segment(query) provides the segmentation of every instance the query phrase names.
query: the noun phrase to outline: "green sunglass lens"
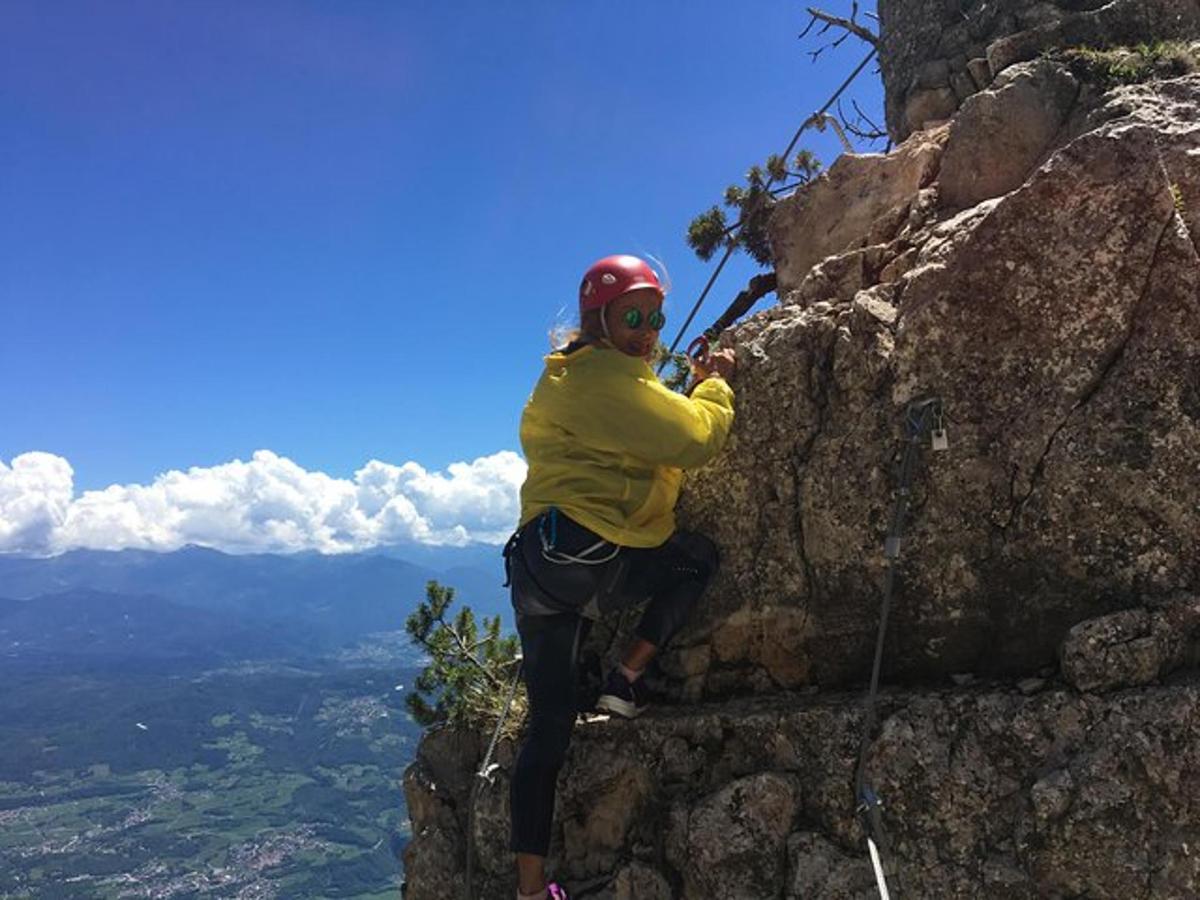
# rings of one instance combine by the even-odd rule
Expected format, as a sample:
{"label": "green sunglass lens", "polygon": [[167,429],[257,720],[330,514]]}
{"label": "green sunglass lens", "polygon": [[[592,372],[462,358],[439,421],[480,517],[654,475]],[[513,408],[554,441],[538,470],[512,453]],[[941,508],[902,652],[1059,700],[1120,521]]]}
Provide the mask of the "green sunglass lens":
{"label": "green sunglass lens", "polygon": [[[623,320],[626,326],[631,329],[637,329],[641,327],[643,319],[642,315],[639,309],[635,308],[630,308],[625,311],[623,315]],[[666,317],[660,310],[655,310],[646,317],[646,322],[651,329],[656,330],[660,330],[665,325]]]}

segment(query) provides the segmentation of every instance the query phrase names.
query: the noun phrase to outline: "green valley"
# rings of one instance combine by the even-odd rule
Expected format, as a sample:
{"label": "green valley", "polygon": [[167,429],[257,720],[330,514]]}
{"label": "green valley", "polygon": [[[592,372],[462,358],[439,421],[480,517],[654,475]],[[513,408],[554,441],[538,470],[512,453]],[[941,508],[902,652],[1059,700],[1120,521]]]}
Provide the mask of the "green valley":
{"label": "green valley", "polygon": [[357,660],[288,665],[256,662],[184,673],[176,666],[95,667],[55,676],[51,666],[5,670],[0,710],[0,898],[398,898],[400,877],[399,854],[407,840],[407,820],[400,780],[420,733],[404,711],[403,688],[416,672],[375,652]]}

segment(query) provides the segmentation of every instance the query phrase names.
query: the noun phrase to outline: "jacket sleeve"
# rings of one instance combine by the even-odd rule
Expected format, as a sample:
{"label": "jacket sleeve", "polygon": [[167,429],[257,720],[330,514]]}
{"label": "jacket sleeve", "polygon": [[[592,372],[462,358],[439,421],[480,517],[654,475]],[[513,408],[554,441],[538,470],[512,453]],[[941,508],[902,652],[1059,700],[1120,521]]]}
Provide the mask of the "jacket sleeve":
{"label": "jacket sleeve", "polygon": [[699,384],[688,398],[665,387],[656,379],[643,377],[604,381],[588,399],[587,406],[572,417],[571,429],[582,442],[608,452],[624,453],[650,464],[693,469],[708,462],[720,452],[728,436],[734,416],[732,388],[722,379],[710,378]]}

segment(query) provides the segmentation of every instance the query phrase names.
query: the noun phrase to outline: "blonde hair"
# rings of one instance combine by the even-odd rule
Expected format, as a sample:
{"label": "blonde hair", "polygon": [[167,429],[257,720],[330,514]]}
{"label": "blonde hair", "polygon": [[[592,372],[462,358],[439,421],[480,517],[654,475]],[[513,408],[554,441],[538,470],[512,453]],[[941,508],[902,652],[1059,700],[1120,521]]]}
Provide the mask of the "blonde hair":
{"label": "blonde hair", "polygon": [[552,350],[560,349],[584,338],[602,338],[601,316],[602,312],[599,308],[583,312],[578,323],[573,323],[560,320],[552,327],[549,333],[550,344]]}
{"label": "blonde hair", "polygon": [[671,292],[672,284],[669,273],[665,263],[660,259],[652,254],[646,252],[645,256],[654,264],[653,268],[656,270],[665,300],[665,296]]}

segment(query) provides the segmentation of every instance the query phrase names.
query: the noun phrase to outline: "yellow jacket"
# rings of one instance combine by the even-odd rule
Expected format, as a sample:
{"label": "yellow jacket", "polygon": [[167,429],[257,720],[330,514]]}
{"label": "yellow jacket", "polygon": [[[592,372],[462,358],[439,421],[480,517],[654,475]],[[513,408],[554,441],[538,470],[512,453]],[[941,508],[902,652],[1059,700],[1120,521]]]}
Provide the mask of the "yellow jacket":
{"label": "yellow jacket", "polygon": [[521,491],[521,525],[552,506],[612,543],[635,547],[655,547],[666,541],[675,530],[674,510],[684,469],[701,466],[716,456],[726,441],[733,419],[733,391],[722,378],[709,378],[697,386],[689,399],[664,387],[644,360],[604,346],[588,345],[567,355],[556,351],[545,358],[546,367],[525,407],[520,426],[520,440],[529,469]]}

